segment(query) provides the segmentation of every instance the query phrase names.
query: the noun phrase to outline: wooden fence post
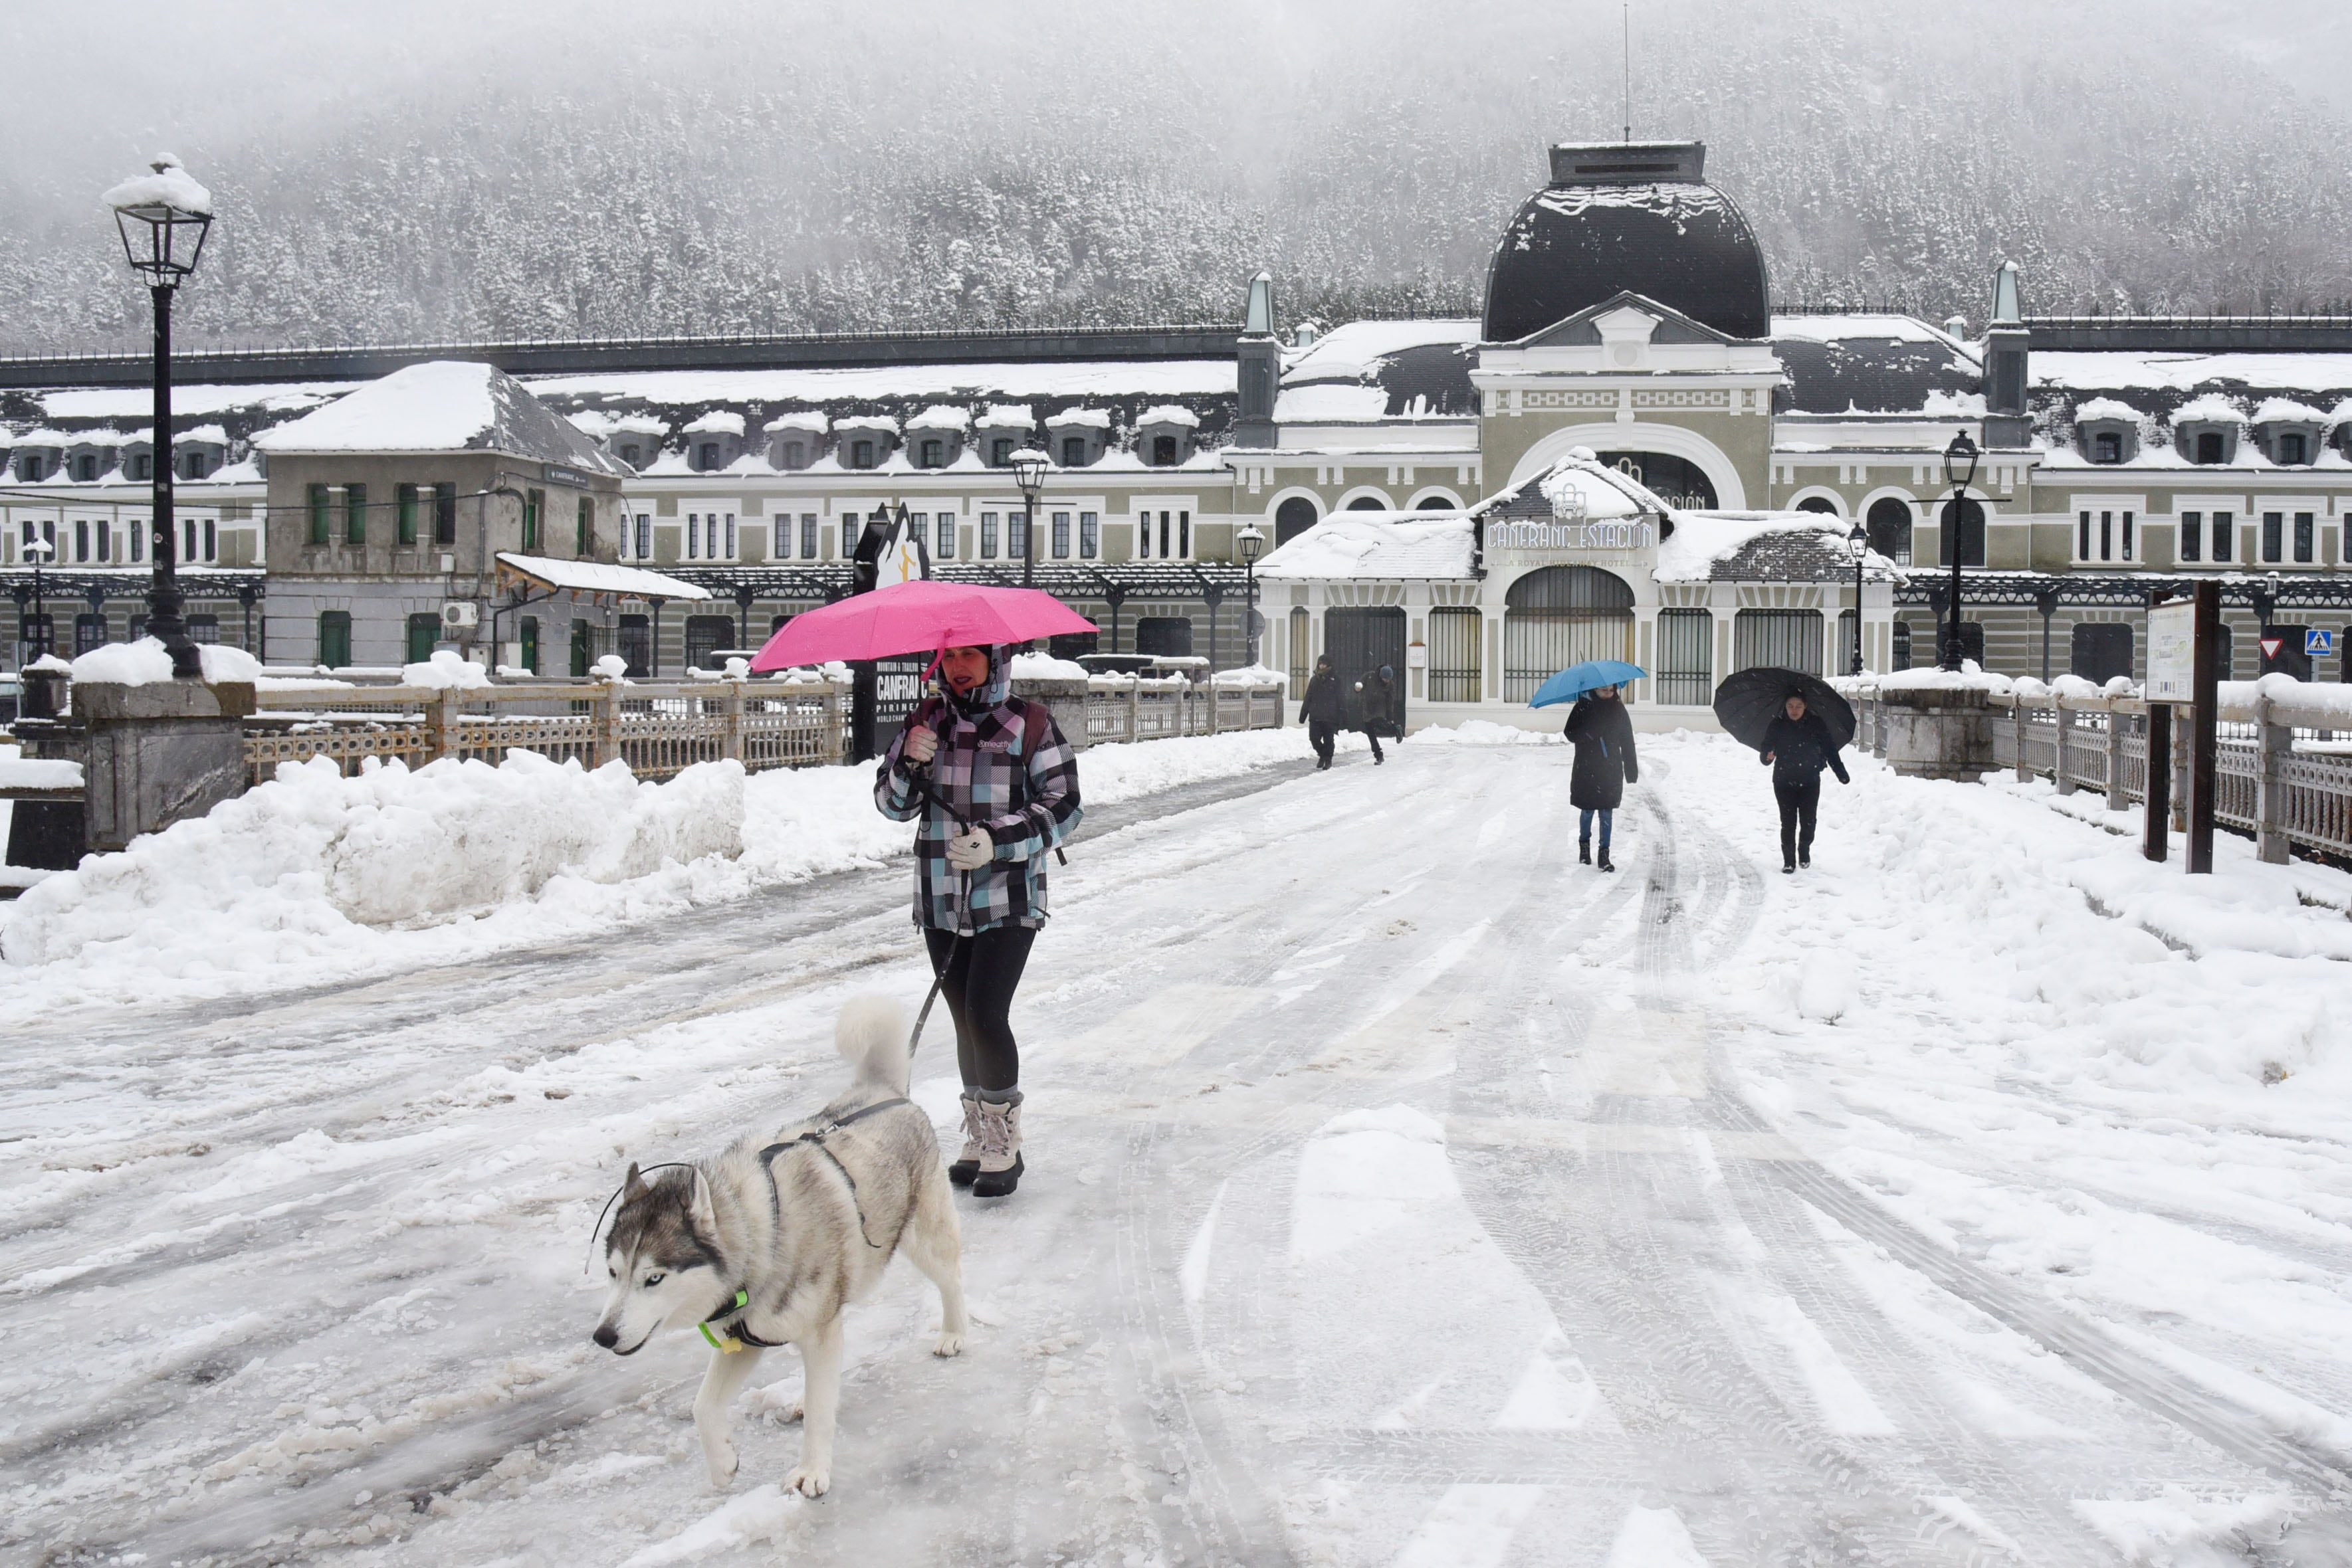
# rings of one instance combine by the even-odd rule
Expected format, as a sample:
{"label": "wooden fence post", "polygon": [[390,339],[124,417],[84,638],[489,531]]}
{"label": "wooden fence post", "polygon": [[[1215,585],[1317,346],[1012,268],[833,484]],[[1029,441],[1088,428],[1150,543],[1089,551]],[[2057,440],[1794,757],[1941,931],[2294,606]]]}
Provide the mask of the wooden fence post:
{"label": "wooden fence post", "polygon": [[619,680],[609,680],[601,684],[592,700],[593,722],[593,766],[600,768],[621,759],[621,685]]}
{"label": "wooden fence post", "polygon": [[454,754],[452,703],[455,699],[455,691],[445,687],[427,698],[423,705],[425,736],[431,760],[437,760]]}
{"label": "wooden fence post", "polygon": [[2287,789],[2282,775],[2282,762],[2292,751],[2293,731],[2290,727],[2274,723],[2273,700],[2266,696],[2257,699],[2258,718],[2256,832],[2258,859],[2264,863],[2284,864],[2290,859],[2286,806]]}

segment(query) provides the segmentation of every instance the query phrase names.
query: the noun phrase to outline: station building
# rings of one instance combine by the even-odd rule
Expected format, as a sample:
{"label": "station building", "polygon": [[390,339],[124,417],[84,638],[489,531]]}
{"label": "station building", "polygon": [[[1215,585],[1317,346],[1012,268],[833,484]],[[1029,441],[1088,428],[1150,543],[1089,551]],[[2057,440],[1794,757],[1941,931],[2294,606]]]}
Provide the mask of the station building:
{"label": "station building", "polygon": [[[1519,716],[1534,683],[1573,656],[1628,656],[1653,673],[1631,695],[1644,725],[1701,723],[1715,682],[1755,663],[1845,671],[1934,662],[1952,552],[1963,568],[1958,636],[1969,656],[2011,674],[2140,674],[2148,599],[2209,575],[2221,580],[2237,676],[2273,667],[2334,681],[2352,607],[2352,318],[2057,318],[2027,313],[2030,280],[1988,258],[1988,294],[1972,320],[1775,307],[1762,249],[1696,143],[1557,145],[1542,185],[1502,222],[1480,318],[1279,325],[1271,281],[1247,283],[1238,326],[182,355],[177,468],[193,611],[280,664],[341,652],[296,570],[324,487],[330,510],[373,489],[368,451],[281,457],[268,434],[418,361],[482,360],[500,367],[606,468],[581,527],[554,529],[551,555],[659,572],[710,596],[701,602],[605,595],[577,635],[532,651],[546,674],[606,652],[667,673],[759,641],[785,617],[847,591],[849,549],[877,508],[920,517],[936,572],[1001,582],[1031,576],[1101,624],[1100,649],[1250,659],[1249,597],[1262,616],[1254,656],[1302,684],[1315,656],[1398,667],[1406,723]],[[65,595],[77,644],[132,634],[145,570],[142,359],[0,362],[0,577],[29,643],[29,540],[49,541],[44,597]],[[404,653],[436,591],[475,597],[483,626],[528,584],[480,575],[349,597],[397,604],[398,630],[372,643]],[[1042,450],[1051,464],[1034,519],[1008,469],[1017,451]],[[1943,453],[1965,431],[1982,455],[1957,505]],[[2306,657],[2305,629],[2334,632],[2334,651]]]}

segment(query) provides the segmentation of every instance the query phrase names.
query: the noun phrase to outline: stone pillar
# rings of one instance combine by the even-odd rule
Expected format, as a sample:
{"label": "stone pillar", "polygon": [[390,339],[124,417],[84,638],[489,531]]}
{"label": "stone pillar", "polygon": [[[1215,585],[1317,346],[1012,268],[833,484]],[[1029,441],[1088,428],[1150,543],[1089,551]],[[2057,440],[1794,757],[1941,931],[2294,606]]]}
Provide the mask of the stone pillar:
{"label": "stone pillar", "polygon": [[2073,711],[2064,706],[2063,699],[2056,707],[2053,771],[2056,793],[2062,797],[2072,796],[2076,787],[2069,772],[2070,740],[2074,735],[2074,723]]}
{"label": "stone pillar", "polygon": [[2258,715],[2256,834],[2258,859],[2264,863],[2284,864],[2290,860],[2290,841],[2287,833],[2286,787],[2282,775],[2282,763],[2292,751],[2293,730],[2290,727],[2273,723],[2271,700],[2262,699]]}
{"label": "stone pillar", "polygon": [[1086,700],[1090,688],[1087,680],[1062,678],[1019,679],[1013,683],[1013,695],[1044,706],[1074,749],[1083,749],[1087,745]]}
{"label": "stone pillar", "polygon": [[1900,775],[1974,782],[1993,768],[1990,706],[1984,691],[1977,688],[1898,687],[1879,693],[1885,728],[1885,759]]}
{"label": "stone pillar", "polygon": [[73,713],[86,729],[87,832],[89,848],[97,852],[119,851],[138,836],[161,831],[176,821],[204,815],[216,804],[243,793],[247,782],[243,721],[257,710],[256,686],[248,682],[173,680],[130,685],[103,682],[76,682],[72,691]]}
{"label": "stone pillar", "polygon": [[591,701],[593,729],[592,767],[601,768],[621,758],[621,685],[616,679],[603,683]]}
{"label": "stone pillar", "polygon": [[2107,713],[2106,805],[2110,811],[2123,811],[2128,809],[2129,800],[2126,789],[2126,751],[2125,739],[2133,721],[2132,716],[2116,707],[2111,701]]}
{"label": "stone pillar", "polygon": [[720,699],[721,736],[720,756],[722,759],[743,760],[743,737],[745,705],[744,687],[741,681],[731,679],[723,682]]}

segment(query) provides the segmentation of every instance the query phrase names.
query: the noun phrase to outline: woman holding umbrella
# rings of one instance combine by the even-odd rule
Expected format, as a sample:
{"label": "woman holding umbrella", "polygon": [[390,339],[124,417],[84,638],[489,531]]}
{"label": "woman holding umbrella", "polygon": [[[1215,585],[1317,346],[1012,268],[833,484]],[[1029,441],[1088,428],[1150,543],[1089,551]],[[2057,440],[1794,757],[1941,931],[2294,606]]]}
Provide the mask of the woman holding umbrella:
{"label": "woman holding umbrella", "polygon": [[948,1175],[981,1197],[1010,1195],[1024,1174],[1018,1051],[1008,1013],[1037,931],[1047,917],[1046,855],[1064,841],[1081,817],[1080,794],[1074,752],[1045,706],[1012,696],[1008,647],[950,646],[939,662],[940,693],[919,704],[882,759],[874,792],[878,808],[896,821],[919,819],[914,920],[921,929],[956,1030],[967,1142]]}
{"label": "woman holding umbrella", "polygon": [[1599,872],[1614,872],[1610,852],[1614,810],[1621,802],[1625,784],[1638,781],[1638,764],[1633,728],[1617,685],[1605,685],[1577,699],[1567,721],[1564,733],[1576,750],[1570,782],[1570,805],[1580,810],[1579,848],[1580,863],[1593,863],[1591,837],[1594,819],[1597,813],[1600,826]]}
{"label": "woman holding umbrella", "polygon": [[1832,770],[1843,784],[1852,781],[1837,752],[1853,739],[1855,722],[1852,707],[1832,687],[1816,676],[1786,668],[1759,667],[1736,673],[1717,687],[1713,709],[1730,735],[1758,751],[1762,764],[1772,768],[1774,790],[1780,812],[1783,873],[1790,875],[1810,864],[1822,768]]}

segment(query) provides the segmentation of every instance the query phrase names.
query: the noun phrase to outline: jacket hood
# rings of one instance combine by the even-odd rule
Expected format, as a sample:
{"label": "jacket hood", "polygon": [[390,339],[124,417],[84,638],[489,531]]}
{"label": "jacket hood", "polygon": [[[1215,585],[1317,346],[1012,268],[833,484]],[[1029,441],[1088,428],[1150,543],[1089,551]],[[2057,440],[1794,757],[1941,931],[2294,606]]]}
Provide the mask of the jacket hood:
{"label": "jacket hood", "polygon": [[950,706],[967,717],[976,717],[1003,704],[1011,694],[1012,678],[1009,646],[999,644],[987,647],[989,668],[986,679],[968,695],[955,693],[941,676],[940,684],[942,694]]}

